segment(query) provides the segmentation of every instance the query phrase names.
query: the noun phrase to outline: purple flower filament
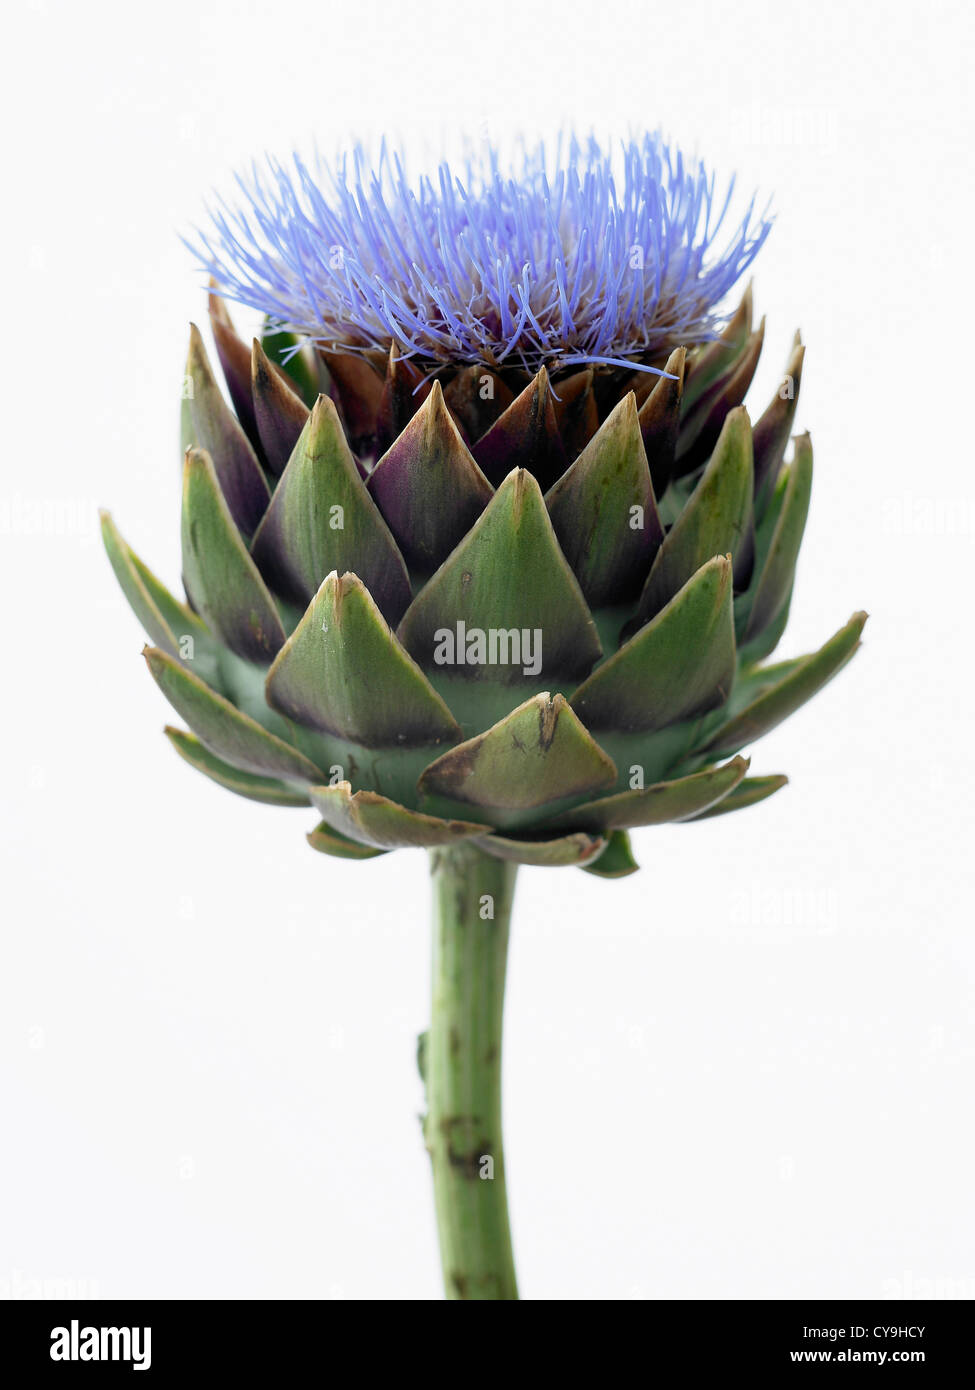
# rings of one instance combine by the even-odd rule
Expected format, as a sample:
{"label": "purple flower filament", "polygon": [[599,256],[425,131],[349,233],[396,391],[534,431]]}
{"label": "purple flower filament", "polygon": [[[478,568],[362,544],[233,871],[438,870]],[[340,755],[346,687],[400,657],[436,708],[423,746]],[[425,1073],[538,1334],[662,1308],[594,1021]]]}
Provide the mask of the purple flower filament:
{"label": "purple flower filament", "polygon": [[716,308],[756,256],[772,224],[749,203],[744,215],[722,236],[735,182],[716,200],[714,179],[701,164],[692,166],[654,134],[621,145],[616,162],[592,139],[570,138],[550,162],[542,145],[523,154],[518,168],[503,173],[495,149],[465,160],[462,179],[442,163],[434,177],[409,181],[400,157],[383,145],[375,171],[369,170],[361,147],[332,167],[319,157],[311,168],[296,154],[289,167],[271,159],[236,180],[243,200],[236,207],[221,198],[210,212],[212,226],[188,244],[224,296],[266,313],[275,324],[341,352],[396,351],[432,369],[449,363],[557,369],[594,363],[650,369],[674,346],[712,338],[721,321]]}

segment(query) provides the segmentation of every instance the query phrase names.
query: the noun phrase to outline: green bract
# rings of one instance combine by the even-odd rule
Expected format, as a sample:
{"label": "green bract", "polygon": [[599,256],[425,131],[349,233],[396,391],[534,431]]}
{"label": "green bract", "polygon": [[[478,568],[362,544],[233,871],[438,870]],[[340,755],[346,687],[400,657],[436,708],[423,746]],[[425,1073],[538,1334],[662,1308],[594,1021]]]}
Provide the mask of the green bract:
{"label": "green bract", "polygon": [[810,494],[813,452],[807,435],[799,435],[786,462],[804,352],[797,337],[780,391],[753,426],[742,404],[762,348],[748,293],[720,339],[662,362],[669,376],[596,368],[535,378],[464,365],[427,380],[405,359],[301,352],[282,368],[280,335],[246,350],[219,299],[211,297],[211,324],[234,410],[220,392],[197,329],[192,331],[184,401],[183,577],[189,604],[174,599],[103,517],[105,543],[120,585],[153,644],[145,653],[152,676],[191,731],[166,730],[179,755],[213,780],[247,798],[279,805],[316,807],[322,822],[307,838],[324,853],[360,860],[397,847],[442,847],[465,839],[501,859],[535,865],[577,865],[612,878],[634,871],[627,830],[741,809],[778,791],[784,777],[747,778],[748,761],[734,754],[803,705],[853,655],[866,617],[860,612],[813,655],[763,667],[784,630]]}

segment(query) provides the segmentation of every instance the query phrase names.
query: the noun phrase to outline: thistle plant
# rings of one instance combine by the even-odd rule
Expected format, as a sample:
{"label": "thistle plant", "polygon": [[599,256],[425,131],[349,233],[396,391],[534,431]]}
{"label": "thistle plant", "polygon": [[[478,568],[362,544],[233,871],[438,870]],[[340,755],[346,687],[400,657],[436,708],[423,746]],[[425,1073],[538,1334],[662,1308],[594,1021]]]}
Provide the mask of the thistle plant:
{"label": "thistle plant", "polygon": [[[362,861],[405,847],[430,851],[434,894],[432,1021],[419,1046],[446,1295],[460,1300],[517,1298],[506,1206],[500,1087],[505,957],[517,867],[574,867],[609,880],[635,872],[631,829],[738,812],[779,791],[784,775],[752,775],[741,752],[819,691],[854,654],[866,616],[858,612],[814,654],[769,663],[785,628],[813,477],[809,434],[793,434],[805,348],[795,335],[780,387],[753,424],[743,403],[763,347],[764,323],[754,326],[750,287],[730,316],[720,307],[759,251],[771,225],[753,206],[729,225],[732,190],[649,135],[612,158],[591,141],[527,153],[512,173],[494,152],[411,182],[399,157],[383,148],[373,171],[360,150],[338,165],[255,166],[189,244],[210,278],[209,321],[228,402],[198,328],[192,327],[182,402],[184,602],[164,587],[103,515],[104,540],[119,583],[152,644],[143,652],[152,676],[187,728],[165,729],[177,753],[205,776],[247,799],[319,813],[306,838],[322,854]],[[249,348],[234,329],[228,299],[264,313],[264,332]]]}

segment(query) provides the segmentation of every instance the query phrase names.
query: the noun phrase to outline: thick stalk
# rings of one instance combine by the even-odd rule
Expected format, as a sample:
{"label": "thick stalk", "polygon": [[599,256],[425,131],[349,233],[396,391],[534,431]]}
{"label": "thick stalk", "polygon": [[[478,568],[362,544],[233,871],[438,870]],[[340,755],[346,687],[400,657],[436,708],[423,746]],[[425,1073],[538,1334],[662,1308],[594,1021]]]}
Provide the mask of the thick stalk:
{"label": "thick stalk", "polygon": [[448,1299],[515,1300],[517,1295],[507,1208],[501,1122],[502,1019],[508,933],[517,866],[495,859],[467,844],[431,851],[434,892],[432,1010],[430,1030],[421,1040],[421,1068],[426,1083],[427,1109],[423,1132],[431,1158],[445,1291]]}

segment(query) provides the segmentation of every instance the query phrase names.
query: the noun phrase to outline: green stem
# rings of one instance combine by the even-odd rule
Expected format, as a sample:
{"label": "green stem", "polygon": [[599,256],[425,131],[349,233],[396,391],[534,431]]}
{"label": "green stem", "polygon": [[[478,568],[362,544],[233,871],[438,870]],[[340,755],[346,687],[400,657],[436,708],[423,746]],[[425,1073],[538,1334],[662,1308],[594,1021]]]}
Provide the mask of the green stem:
{"label": "green stem", "polygon": [[431,1159],[444,1280],[447,1299],[516,1300],[517,1292],[508,1219],[501,1123],[501,1064],[502,1020],[508,931],[517,866],[494,858],[467,844],[431,851],[434,889],[432,1012],[430,1029],[421,1041],[421,1067],[426,1082],[427,1106],[424,1133]]}

